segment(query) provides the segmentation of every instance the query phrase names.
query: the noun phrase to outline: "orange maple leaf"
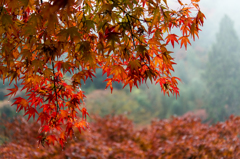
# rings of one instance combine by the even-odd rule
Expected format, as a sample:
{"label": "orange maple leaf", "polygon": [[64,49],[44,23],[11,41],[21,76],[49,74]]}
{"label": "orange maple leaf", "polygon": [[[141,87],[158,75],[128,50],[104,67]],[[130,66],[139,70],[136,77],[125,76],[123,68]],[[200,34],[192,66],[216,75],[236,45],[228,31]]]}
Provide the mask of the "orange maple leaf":
{"label": "orange maple leaf", "polygon": [[183,44],[184,44],[186,50],[187,48],[187,44],[188,42],[191,46],[191,44],[187,36],[183,36],[178,39],[181,40],[181,49]]}
{"label": "orange maple leaf", "polygon": [[179,43],[177,39],[178,36],[175,34],[169,34],[166,38],[167,40],[166,44],[168,44],[171,40],[171,43],[174,49],[174,41],[178,43]]}

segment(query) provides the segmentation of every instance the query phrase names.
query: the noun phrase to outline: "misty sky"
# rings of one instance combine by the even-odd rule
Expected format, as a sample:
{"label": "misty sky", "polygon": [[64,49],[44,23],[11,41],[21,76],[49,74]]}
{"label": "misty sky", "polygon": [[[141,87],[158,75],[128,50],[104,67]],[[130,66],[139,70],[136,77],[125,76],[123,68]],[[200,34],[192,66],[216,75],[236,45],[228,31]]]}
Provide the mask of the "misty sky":
{"label": "misty sky", "polygon": [[[200,5],[202,7],[202,11],[206,13],[207,20],[206,21],[206,27],[211,27],[211,25],[214,33],[216,31],[215,27],[219,28],[219,25],[220,21],[225,14],[227,14],[234,22],[234,26],[235,30],[238,30],[239,27],[240,29],[240,24],[239,20],[240,16],[240,1],[238,0],[201,0]],[[239,35],[239,30],[238,32]]]}
{"label": "misty sky", "polygon": [[[205,15],[207,19],[205,21],[203,29],[202,27],[202,32],[200,33],[200,37],[199,42],[203,44],[203,41],[214,42],[216,41],[216,33],[218,32],[221,19],[223,18],[225,14],[229,16],[234,22],[234,28],[237,32],[240,38],[240,31],[238,31],[240,27],[240,20],[239,22],[240,14],[240,1],[238,0],[200,0],[200,6],[201,10]],[[170,7],[175,6],[174,3],[176,4],[178,0],[168,0],[168,3]],[[190,4],[188,3],[192,0],[182,0],[183,4],[184,3]],[[204,47],[211,47],[211,43],[210,45],[205,44]]]}

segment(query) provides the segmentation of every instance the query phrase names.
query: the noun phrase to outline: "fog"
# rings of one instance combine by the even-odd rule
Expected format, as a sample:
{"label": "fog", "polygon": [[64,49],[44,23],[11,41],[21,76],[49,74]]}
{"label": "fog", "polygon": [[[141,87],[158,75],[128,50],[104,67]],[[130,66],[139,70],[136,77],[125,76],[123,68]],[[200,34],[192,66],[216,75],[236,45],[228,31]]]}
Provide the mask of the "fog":
{"label": "fog", "polygon": [[[200,3],[200,7],[202,11],[205,15],[206,16],[206,20],[202,29],[202,31],[200,34],[200,41],[206,41],[211,42],[215,41],[216,38],[215,37],[216,34],[219,29],[219,24],[224,15],[228,15],[234,22],[234,27],[236,30],[238,35],[240,35],[240,33],[238,30],[238,28],[240,28],[239,16],[240,10],[239,11],[240,1],[236,0],[227,0],[229,1],[221,0],[201,0]],[[206,46],[208,46],[207,43]]]}

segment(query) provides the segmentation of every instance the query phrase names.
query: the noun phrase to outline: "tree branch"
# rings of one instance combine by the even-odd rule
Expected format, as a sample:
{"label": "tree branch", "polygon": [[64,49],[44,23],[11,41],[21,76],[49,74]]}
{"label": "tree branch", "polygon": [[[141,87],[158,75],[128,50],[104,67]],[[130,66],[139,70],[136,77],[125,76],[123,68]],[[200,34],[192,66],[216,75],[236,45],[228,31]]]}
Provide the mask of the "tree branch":
{"label": "tree branch", "polygon": [[54,66],[54,62],[52,60],[52,65],[54,77],[54,90],[56,98],[57,106],[57,112],[59,112],[59,107],[58,102],[57,93],[55,81],[55,73]]}

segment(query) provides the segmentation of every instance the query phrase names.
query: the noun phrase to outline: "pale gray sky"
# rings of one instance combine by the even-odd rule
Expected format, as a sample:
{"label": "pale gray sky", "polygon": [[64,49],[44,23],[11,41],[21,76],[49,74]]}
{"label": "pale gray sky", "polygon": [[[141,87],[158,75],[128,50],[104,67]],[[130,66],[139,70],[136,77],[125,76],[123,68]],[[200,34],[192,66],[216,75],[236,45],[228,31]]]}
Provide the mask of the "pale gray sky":
{"label": "pale gray sky", "polygon": [[[240,0],[200,0],[200,4],[201,11],[205,14],[206,18],[204,25],[200,34],[200,41],[208,40],[212,42],[216,40],[216,33],[218,32],[221,19],[223,18],[225,14],[229,16],[234,22],[234,27],[240,38],[240,20],[239,22],[240,16]],[[168,0],[168,3],[170,7],[176,7],[177,0]],[[192,0],[182,0],[183,4],[184,3],[190,4],[188,3]]]}
{"label": "pale gray sky", "polygon": [[221,19],[223,18],[225,14],[229,16],[234,22],[234,27],[238,34],[239,36],[240,34],[240,30],[239,32],[240,26],[240,21],[239,23],[240,13],[240,1],[238,0],[201,0],[200,2],[200,6],[207,19],[206,20],[204,27],[202,30],[207,32],[206,34],[203,33],[203,35],[207,35],[205,34],[209,35],[209,38],[213,38],[214,42],[216,39],[215,37],[217,32],[218,32]]}

